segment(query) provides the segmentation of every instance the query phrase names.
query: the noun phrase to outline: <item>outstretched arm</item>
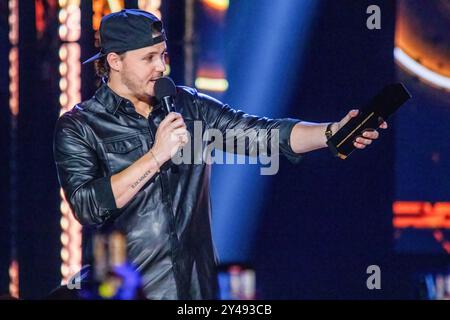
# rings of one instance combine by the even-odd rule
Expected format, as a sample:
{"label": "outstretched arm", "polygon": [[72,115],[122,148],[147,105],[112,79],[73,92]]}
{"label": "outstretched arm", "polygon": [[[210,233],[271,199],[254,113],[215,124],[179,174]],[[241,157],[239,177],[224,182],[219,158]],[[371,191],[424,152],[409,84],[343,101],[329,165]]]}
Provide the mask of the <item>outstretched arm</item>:
{"label": "outstretched arm", "polygon": [[[327,147],[327,140],[325,134],[326,128],[329,123],[311,123],[302,121],[298,123],[293,127],[290,138],[290,144],[294,152],[299,153],[303,153]],[[378,131],[366,131],[362,137],[357,138],[354,144],[356,148],[363,149],[372,143],[372,141],[378,139],[379,135]],[[337,132],[341,128],[352,118],[357,116],[359,111],[357,110],[351,110],[341,121],[332,124],[331,129],[333,134]],[[387,129],[388,125],[385,121],[379,128]]]}

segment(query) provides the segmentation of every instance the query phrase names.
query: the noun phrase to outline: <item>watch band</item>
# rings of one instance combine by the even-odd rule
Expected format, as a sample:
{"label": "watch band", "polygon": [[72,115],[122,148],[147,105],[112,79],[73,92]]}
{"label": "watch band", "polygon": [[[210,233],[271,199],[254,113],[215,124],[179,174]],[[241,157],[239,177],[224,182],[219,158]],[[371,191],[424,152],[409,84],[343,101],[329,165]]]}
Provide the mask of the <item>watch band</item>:
{"label": "watch band", "polygon": [[326,128],[325,135],[327,139],[327,140],[331,138],[333,134],[331,128],[331,127],[333,124],[334,123],[329,123]]}

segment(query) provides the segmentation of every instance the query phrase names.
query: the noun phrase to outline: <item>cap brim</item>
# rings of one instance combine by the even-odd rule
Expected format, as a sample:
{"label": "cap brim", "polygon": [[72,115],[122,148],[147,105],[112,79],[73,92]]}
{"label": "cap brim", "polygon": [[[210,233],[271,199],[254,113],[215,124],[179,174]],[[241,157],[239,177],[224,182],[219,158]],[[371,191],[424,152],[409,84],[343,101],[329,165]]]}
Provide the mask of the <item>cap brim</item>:
{"label": "cap brim", "polygon": [[81,64],[84,64],[89,63],[93,61],[101,58],[107,54],[101,53],[103,52],[98,52],[97,54],[86,60]]}

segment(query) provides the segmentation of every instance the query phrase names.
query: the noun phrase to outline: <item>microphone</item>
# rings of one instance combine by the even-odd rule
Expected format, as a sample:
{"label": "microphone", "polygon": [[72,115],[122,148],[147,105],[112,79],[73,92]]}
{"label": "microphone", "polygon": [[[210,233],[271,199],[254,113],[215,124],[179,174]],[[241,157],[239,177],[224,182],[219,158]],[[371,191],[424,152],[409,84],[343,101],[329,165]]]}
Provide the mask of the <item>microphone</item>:
{"label": "microphone", "polygon": [[[165,110],[167,116],[171,112],[175,112],[174,99],[176,95],[176,87],[174,81],[169,77],[162,77],[157,79],[154,87],[156,100],[161,102]],[[164,172],[170,168],[173,172],[178,174],[179,172],[178,166],[173,164],[174,163],[170,160],[161,167],[161,171]]]}
{"label": "microphone", "polygon": [[157,100],[161,102],[168,115],[171,112],[175,111],[174,102],[174,98],[176,94],[176,87],[172,79],[168,77],[162,77],[155,81],[155,95]]}
{"label": "microphone", "polygon": [[327,141],[327,145],[334,155],[341,159],[345,159],[354,151],[355,147],[353,144],[356,138],[362,135],[366,131],[370,131],[375,130],[404,104],[408,100],[412,97],[406,88],[402,83],[395,83],[386,86],[362,108],[357,116],[353,118]]}

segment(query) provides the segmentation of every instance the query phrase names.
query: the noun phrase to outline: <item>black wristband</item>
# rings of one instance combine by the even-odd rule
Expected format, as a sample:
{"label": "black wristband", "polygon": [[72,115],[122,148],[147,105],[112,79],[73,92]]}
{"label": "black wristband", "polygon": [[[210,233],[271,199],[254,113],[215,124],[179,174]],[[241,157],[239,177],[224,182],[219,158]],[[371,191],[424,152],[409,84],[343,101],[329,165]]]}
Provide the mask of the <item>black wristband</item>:
{"label": "black wristband", "polygon": [[332,136],[333,134],[331,128],[331,127],[333,124],[334,123],[329,123],[327,126],[325,133],[325,135],[328,141]]}

